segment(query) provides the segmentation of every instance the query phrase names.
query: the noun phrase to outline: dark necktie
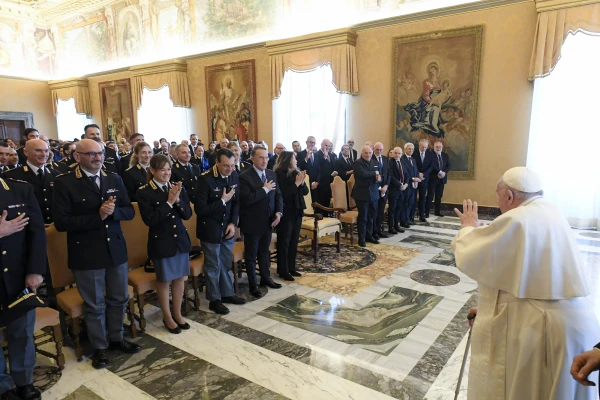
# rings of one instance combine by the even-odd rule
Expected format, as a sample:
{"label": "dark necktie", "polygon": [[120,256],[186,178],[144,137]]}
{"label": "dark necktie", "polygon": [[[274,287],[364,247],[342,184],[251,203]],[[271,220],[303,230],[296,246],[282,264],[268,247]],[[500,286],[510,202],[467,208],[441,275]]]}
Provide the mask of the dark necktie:
{"label": "dark necktie", "polygon": [[400,180],[403,184],[404,180],[404,177],[403,170],[401,165],[401,161],[399,160],[397,160],[397,165],[400,172]]}
{"label": "dark necktie", "polygon": [[91,176],[90,177],[90,178],[92,182],[94,185],[94,186],[98,187],[97,182],[96,184],[98,176],[97,175],[93,175]]}
{"label": "dark necktie", "polygon": [[383,167],[382,163],[381,156],[376,157],[378,158],[378,160],[379,170],[382,171],[382,165]]}
{"label": "dark necktie", "polygon": [[438,154],[438,157],[439,169],[442,170],[442,159],[440,154]]}
{"label": "dark necktie", "polygon": [[347,158],[346,160],[348,165],[351,165],[351,161],[350,158]]}
{"label": "dark necktie", "polygon": [[412,165],[412,157],[407,156],[408,159],[410,163],[410,164],[412,168],[413,163]]}
{"label": "dark necktie", "polygon": [[163,192],[167,193],[169,192],[168,185],[163,185],[162,188]]}
{"label": "dark necktie", "polygon": [[39,181],[43,183],[44,179],[44,172],[42,168],[39,168],[37,174]]}
{"label": "dark necktie", "polygon": [[266,176],[264,172],[263,171],[261,179],[263,184],[264,184],[266,180]]}
{"label": "dark necktie", "polygon": [[421,161],[424,162],[425,153],[423,152],[421,152]]}

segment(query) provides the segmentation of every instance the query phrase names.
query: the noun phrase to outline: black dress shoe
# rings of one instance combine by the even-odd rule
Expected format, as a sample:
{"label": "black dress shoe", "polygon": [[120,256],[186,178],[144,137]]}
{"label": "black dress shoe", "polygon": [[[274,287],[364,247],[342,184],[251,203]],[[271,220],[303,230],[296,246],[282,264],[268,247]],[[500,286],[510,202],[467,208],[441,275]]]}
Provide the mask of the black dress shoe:
{"label": "black dress shoe", "polygon": [[176,321],[175,321],[180,329],[184,330],[188,330],[190,329],[190,325],[186,322],[185,322],[182,324],[181,324]]}
{"label": "black dress shoe", "polygon": [[430,217],[429,213],[426,213],[425,216],[425,218],[429,218]]}
{"label": "black dress shoe", "polygon": [[373,238],[368,238],[367,237],[366,242],[369,242],[374,244],[378,244],[380,243],[379,240],[375,239],[375,237],[371,237]]}
{"label": "black dress shoe", "polygon": [[[17,386],[13,391],[13,395],[15,399],[30,400],[41,400],[41,392],[37,389],[31,384],[29,385],[21,386]],[[11,397],[6,397],[9,398]]]}
{"label": "black dress shoe", "polygon": [[361,247],[364,247],[362,248],[366,247],[366,243],[364,242],[359,241],[358,245]]}
{"label": "black dress shoe", "polygon": [[388,238],[389,236],[384,232],[378,232],[377,235],[381,238]]}
{"label": "black dress shoe", "polygon": [[284,280],[287,281],[295,281],[294,277],[290,274],[279,274],[279,277]]}
{"label": "black dress shoe", "polygon": [[442,214],[440,213],[434,213],[435,216],[442,217]]}
{"label": "black dress shoe", "polygon": [[294,271],[289,273],[291,274],[289,275],[292,275],[294,277],[299,277],[303,276],[298,272]]}
{"label": "black dress shoe", "polygon": [[180,334],[182,331],[182,329],[176,321],[175,324],[176,322],[176,327],[174,328],[170,328],[165,321],[164,319],[163,322],[163,323],[169,332],[173,334]]}
{"label": "black dress shoe", "polygon": [[109,363],[108,357],[107,350],[103,349],[97,349],[99,350],[95,350],[92,360],[92,366],[96,369],[101,369],[106,367]]}
{"label": "black dress shoe", "polygon": [[222,299],[222,303],[238,305],[241,305],[246,303],[246,300],[235,295],[233,296],[227,297],[223,297]]}
{"label": "black dress shoe", "polygon": [[255,288],[250,288],[250,291],[249,291],[252,296],[256,298],[262,298],[263,296],[262,292],[260,291],[258,287],[253,287]]}
{"label": "black dress shoe", "polygon": [[282,285],[274,282],[271,278],[266,278],[268,279],[261,279],[260,286],[265,286],[274,289],[278,289],[282,287]]}
{"label": "black dress shoe", "polygon": [[392,226],[391,228],[389,228],[388,232],[390,233],[388,234],[394,235],[398,233]]}
{"label": "black dress shoe", "polygon": [[[378,234],[374,232],[373,231],[372,238],[375,240],[379,240],[380,238]],[[368,238],[367,241],[369,241]]]}
{"label": "black dress shoe", "polygon": [[209,309],[220,315],[225,315],[229,313],[229,309],[225,306],[223,304],[221,301],[211,301],[209,304]]}
{"label": "black dress shoe", "polygon": [[409,221],[408,224],[410,226],[416,225],[417,224],[413,221]]}
{"label": "black dress shoe", "polygon": [[401,227],[406,228],[410,228],[410,225],[408,223],[404,222],[400,224]]}
{"label": "black dress shoe", "polygon": [[134,354],[139,352],[140,350],[141,352],[141,346],[123,339],[122,341],[118,342],[110,342],[109,347],[110,350],[118,350],[124,353],[130,354]]}
{"label": "black dress shoe", "polygon": [[419,221],[422,222],[426,223],[427,221],[425,217],[421,217],[420,216]]}

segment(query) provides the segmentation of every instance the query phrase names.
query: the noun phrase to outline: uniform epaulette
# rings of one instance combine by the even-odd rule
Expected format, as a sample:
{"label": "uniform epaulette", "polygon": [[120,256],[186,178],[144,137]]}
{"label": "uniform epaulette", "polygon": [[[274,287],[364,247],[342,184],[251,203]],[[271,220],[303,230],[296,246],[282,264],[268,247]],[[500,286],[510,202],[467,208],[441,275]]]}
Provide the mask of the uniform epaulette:
{"label": "uniform epaulette", "polygon": [[72,168],[78,165],[78,163],[76,162],[71,164],[70,163],[69,168]]}
{"label": "uniform epaulette", "polygon": [[3,179],[15,182],[23,183],[25,184],[29,184],[28,182],[21,180],[13,178],[6,176],[5,176],[1,179]]}
{"label": "uniform epaulette", "polygon": [[149,180],[149,184],[153,190],[157,190],[158,188],[155,183],[151,180],[150,182]]}
{"label": "uniform epaulette", "polygon": [[201,174],[201,176],[209,174],[211,171],[210,169],[205,171]]}
{"label": "uniform epaulette", "polygon": [[133,166],[131,166],[124,171],[128,171],[132,169],[133,168],[135,167]]}
{"label": "uniform epaulette", "polygon": [[144,185],[139,187],[138,189],[142,189],[147,187],[149,185],[147,184]]}
{"label": "uniform epaulette", "polygon": [[180,164],[176,162],[175,165],[176,168],[180,168]]}

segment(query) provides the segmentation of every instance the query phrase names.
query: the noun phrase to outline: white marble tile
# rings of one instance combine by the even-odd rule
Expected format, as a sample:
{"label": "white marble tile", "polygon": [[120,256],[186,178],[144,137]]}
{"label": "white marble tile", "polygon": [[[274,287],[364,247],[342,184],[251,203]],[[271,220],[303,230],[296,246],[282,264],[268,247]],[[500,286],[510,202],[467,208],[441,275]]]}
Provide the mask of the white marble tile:
{"label": "white marble tile", "polygon": [[[459,345],[455,350],[438,376],[428,391],[425,397],[427,399],[444,400],[449,398],[453,398],[456,387],[459,377],[462,362],[467,342],[468,335],[465,336]],[[468,383],[469,357],[466,363],[460,390],[459,398],[466,398]],[[452,397],[443,397],[448,395],[448,393],[452,393]]]}
{"label": "white marble tile", "polygon": [[102,370],[100,376],[92,381],[86,382],[85,386],[91,390],[96,394],[106,400],[122,399],[133,400],[145,400],[154,399],[154,397],[145,392],[114,374],[106,370]]}
{"label": "white marble tile", "polygon": [[207,327],[193,321],[189,322],[192,328],[180,335],[171,335],[164,329],[158,316],[153,316],[149,321],[147,333],[163,341],[268,389],[294,400],[341,399],[392,399],[388,396],[383,394],[310,366]]}

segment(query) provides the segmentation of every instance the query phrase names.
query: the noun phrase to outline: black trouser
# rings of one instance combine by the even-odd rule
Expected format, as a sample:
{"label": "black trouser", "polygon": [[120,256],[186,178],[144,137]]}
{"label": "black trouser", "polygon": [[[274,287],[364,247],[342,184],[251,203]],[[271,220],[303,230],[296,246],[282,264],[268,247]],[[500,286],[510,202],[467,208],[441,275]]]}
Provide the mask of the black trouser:
{"label": "black trouser", "polygon": [[284,209],[283,217],[276,228],[277,234],[277,272],[280,276],[288,274],[296,271],[296,259],[299,236],[302,224],[302,210],[295,210],[295,211]]}
{"label": "black trouser", "polygon": [[411,220],[411,211],[415,212],[414,211],[414,206],[416,190],[410,185],[405,189],[404,194],[403,209],[401,215],[401,222],[406,223]]}
{"label": "black trouser", "polygon": [[395,190],[397,191],[390,192],[389,196],[388,221],[388,228],[395,227],[399,225],[402,219],[401,214],[403,210],[404,192],[399,190]]}
{"label": "black trouser", "polygon": [[418,209],[419,217],[421,218],[425,218],[426,213],[426,209],[428,213],[428,211],[426,208],[426,200],[427,196],[428,182],[420,182],[418,188]]}
{"label": "black trouser", "polygon": [[[377,202],[378,206],[377,207],[377,214],[374,227],[374,231],[379,234],[383,231],[383,226],[385,210],[385,205],[388,198],[388,197],[387,193],[384,197],[380,197],[378,201]],[[389,208],[388,211],[389,213]]]}
{"label": "black trouser", "polygon": [[377,201],[360,201],[354,200],[357,206],[358,216],[357,227],[358,231],[359,243],[364,241],[368,238],[372,238],[374,229],[373,227],[377,213]]}
{"label": "black trouser", "polygon": [[[330,207],[332,195],[330,184],[322,184],[324,185],[319,184],[317,191],[317,195],[316,202],[325,207]],[[329,214],[319,209],[315,209],[315,213]]]}
{"label": "black trouser", "polygon": [[244,255],[246,271],[250,288],[257,287],[256,270],[256,261],[258,257],[261,280],[266,279],[270,277],[270,254],[269,250],[272,234],[270,230],[268,232],[258,235],[244,233]]}
{"label": "black trouser", "polygon": [[435,199],[434,210],[435,214],[441,214],[441,202],[443,195],[445,185],[441,179],[437,179],[432,178],[429,182],[427,196],[426,212],[429,213],[430,205],[433,200],[435,195]]}

